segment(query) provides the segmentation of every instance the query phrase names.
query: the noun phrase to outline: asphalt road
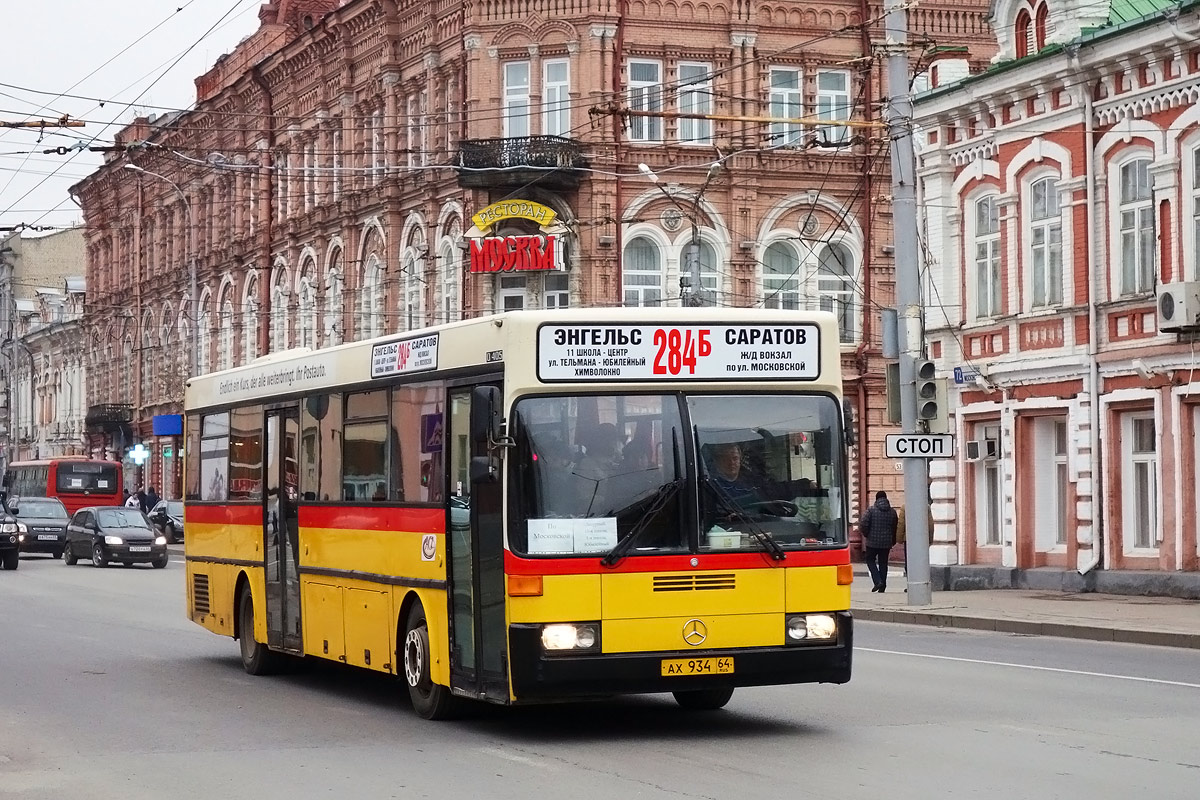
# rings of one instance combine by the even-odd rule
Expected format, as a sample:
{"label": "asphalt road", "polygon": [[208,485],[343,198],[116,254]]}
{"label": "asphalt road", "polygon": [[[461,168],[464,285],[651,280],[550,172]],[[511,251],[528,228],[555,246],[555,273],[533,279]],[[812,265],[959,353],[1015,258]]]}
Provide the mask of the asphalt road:
{"label": "asphalt road", "polygon": [[611,702],[511,709],[487,707],[462,722],[432,723],[415,718],[395,680],[343,667],[316,664],[283,677],[253,678],[242,673],[234,641],[210,634],[184,619],[184,571],[177,553],[167,569],[67,567],[50,559],[27,557],[17,572],[0,572],[0,797],[33,800],[180,798],[671,798],[1037,798],[1200,798],[1200,652],[871,623],[859,625],[854,680],[844,687],[802,686],[739,690],[725,711],[703,714],[682,713],[668,696],[618,698]]}

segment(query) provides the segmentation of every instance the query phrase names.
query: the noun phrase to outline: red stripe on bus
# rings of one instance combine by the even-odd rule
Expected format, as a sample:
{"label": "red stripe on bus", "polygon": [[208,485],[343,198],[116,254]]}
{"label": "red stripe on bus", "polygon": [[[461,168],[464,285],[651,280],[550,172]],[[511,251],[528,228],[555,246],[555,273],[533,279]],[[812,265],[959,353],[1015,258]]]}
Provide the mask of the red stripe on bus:
{"label": "red stripe on bus", "polygon": [[229,506],[209,505],[185,505],[185,525],[191,523],[212,524],[249,525],[261,526],[263,518],[263,509],[261,505],[233,505]]}
{"label": "red stripe on bus", "polygon": [[312,528],[386,531],[390,530],[421,533],[445,533],[446,510],[441,508],[377,507],[310,506],[301,506],[299,510],[300,527]]}
{"label": "red stripe on bus", "polygon": [[[766,553],[739,553],[645,556],[627,557],[611,568],[600,565],[599,559],[583,558],[528,559],[517,556],[510,551],[505,550],[505,573],[531,575],[590,574],[612,572],[661,572],[707,570],[720,570],[779,567],[835,566],[849,563],[849,549],[813,551],[790,551],[784,561],[775,561]],[[692,565],[693,557],[698,563]]]}

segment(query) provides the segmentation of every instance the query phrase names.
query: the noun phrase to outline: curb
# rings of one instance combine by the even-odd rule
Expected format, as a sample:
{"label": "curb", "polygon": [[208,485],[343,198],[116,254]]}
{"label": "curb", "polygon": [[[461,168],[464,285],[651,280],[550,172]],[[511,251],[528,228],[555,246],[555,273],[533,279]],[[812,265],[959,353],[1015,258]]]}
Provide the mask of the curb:
{"label": "curb", "polygon": [[851,614],[858,620],[988,631],[1026,635],[1044,636],[1194,649],[1200,649],[1200,634],[1111,628],[1067,623],[1001,619],[933,612],[851,608]]}

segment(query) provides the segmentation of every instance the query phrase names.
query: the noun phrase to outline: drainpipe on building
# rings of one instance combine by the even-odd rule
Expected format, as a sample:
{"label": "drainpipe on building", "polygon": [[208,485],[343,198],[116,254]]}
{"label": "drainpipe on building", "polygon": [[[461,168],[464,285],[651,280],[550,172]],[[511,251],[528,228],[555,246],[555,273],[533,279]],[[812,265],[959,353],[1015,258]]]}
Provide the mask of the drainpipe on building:
{"label": "drainpipe on building", "polygon": [[[272,93],[261,73],[262,61],[252,67],[251,72],[252,79],[264,94],[264,111],[263,118],[266,126],[267,144],[264,157],[272,163],[266,165],[260,164],[259,169],[265,179],[261,190],[266,198],[258,205],[262,220],[262,248],[264,263],[264,279],[259,282],[260,308],[258,327],[259,353],[266,355],[270,348],[270,324],[274,266],[271,250],[274,214],[273,204],[274,188],[274,169],[263,166],[272,167],[276,143]],[[265,317],[267,325],[261,324]]]}
{"label": "drainpipe on building", "polygon": [[[871,170],[870,141],[864,148],[865,159],[864,163],[862,207],[863,253],[863,291],[862,340],[855,354],[855,365],[859,372],[857,391],[858,397],[858,437],[860,456],[858,460],[860,510],[866,509],[869,504],[870,463],[867,454],[866,408],[867,398],[865,383],[867,370],[864,355],[869,340],[868,331],[868,310],[871,304],[871,282],[868,267],[869,261],[873,257],[872,246],[873,241],[872,230],[873,184]],[[870,33],[867,23],[871,16],[868,0],[860,0],[860,34],[863,56],[870,59],[873,53]],[[863,119],[865,123],[873,118],[872,81],[874,66],[873,61],[871,68],[865,71],[862,97],[868,98],[863,108]]]}
{"label": "drainpipe on building", "polygon": [[[1089,562],[1079,566],[1078,571],[1082,576],[1101,566],[1103,559],[1103,489],[1101,476],[1099,427],[1100,423],[1100,381],[1098,359],[1098,313],[1097,302],[1100,285],[1095,234],[1096,186],[1094,157],[1095,141],[1093,102],[1093,87],[1091,81],[1086,81],[1079,87],[1084,112],[1086,185],[1088,284],[1089,340],[1088,344],[1089,364],[1090,423],[1089,442],[1091,461],[1092,553]],[[1077,73],[1082,72],[1076,44],[1073,52],[1069,52],[1069,60]]]}

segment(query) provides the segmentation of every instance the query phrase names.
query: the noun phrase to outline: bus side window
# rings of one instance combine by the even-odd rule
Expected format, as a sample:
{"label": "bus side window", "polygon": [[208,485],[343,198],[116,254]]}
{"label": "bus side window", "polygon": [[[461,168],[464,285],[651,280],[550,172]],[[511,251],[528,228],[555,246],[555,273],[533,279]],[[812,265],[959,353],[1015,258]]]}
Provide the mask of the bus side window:
{"label": "bus side window", "polygon": [[263,407],[256,405],[234,410],[231,414],[230,458],[229,467],[229,500],[258,501],[262,499],[262,429]]}
{"label": "bus side window", "polygon": [[391,482],[393,500],[411,502],[442,502],[442,491],[444,483],[444,458],[443,454],[445,385],[440,382],[396,386],[392,393],[391,436],[393,447]]}
{"label": "bus side window", "polygon": [[184,451],[186,487],[185,498],[190,501],[201,500],[200,483],[200,417],[196,415],[189,415],[187,419],[186,437]]}
{"label": "bus side window", "polygon": [[328,412],[329,397],[322,395],[315,395],[305,398],[301,406],[299,469],[299,488],[301,499],[306,502],[319,500],[321,461],[321,448],[320,427],[321,421]]}
{"label": "bus side window", "polygon": [[342,456],[344,501],[382,502],[387,500],[389,440],[387,419],[388,411],[388,393],[387,389],[347,394]]}
{"label": "bus side window", "polygon": [[323,417],[319,418],[319,432],[317,454],[320,459],[319,466],[319,488],[316,500],[322,501],[340,501],[343,495],[342,478],[342,452],[343,406],[341,393],[335,393],[327,396],[327,402],[321,403],[325,411]]}

